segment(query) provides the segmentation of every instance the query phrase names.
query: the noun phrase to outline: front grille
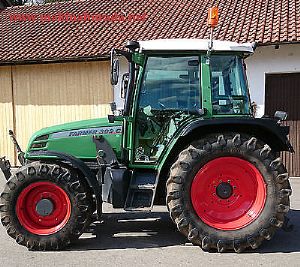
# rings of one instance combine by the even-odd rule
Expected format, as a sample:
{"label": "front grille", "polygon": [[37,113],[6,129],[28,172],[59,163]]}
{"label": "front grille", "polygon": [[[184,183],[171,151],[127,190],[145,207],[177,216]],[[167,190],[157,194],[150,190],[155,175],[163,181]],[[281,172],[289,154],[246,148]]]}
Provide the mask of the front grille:
{"label": "front grille", "polygon": [[46,148],[47,144],[47,143],[49,136],[47,133],[46,135],[42,135],[37,137],[33,142],[30,147],[30,150],[38,150]]}

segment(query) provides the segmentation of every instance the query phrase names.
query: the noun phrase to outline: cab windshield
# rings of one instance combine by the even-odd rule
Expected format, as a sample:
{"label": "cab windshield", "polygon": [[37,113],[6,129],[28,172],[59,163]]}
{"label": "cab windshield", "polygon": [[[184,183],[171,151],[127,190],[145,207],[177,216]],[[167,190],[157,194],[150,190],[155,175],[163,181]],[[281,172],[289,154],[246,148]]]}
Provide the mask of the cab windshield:
{"label": "cab windshield", "polygon": [[149,57],[147,63],[143,79],[139,97],[139,108],[151,107],[151,110],[185,110],[189,111],[200,109],[201,97],[200,99],[199,56],[168,57],[161,57]]}
{"label": "cab windshield", "polygon": [[214,115],[225,114],[249,114],[250,110],[249,99],[245,75],[243,65],[242,59],[238,56],[226,55],[212,55],[210,61],[211,88],[212,92],[212,110]]}

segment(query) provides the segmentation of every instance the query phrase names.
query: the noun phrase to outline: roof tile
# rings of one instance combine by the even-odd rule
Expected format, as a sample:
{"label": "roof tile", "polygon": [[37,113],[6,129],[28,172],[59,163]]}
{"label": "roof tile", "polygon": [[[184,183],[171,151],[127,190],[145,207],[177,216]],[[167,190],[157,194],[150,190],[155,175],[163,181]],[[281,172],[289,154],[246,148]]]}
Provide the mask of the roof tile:
{"label": "roof tile", "polygon": [[[108,56],[111,47],[122,47],[129,39],[145,40],[161,38],[208,38],[209,30],[206,25],[208,7],[212,4],[212,0],[128,0],[124,1],[102,0],[79,0],[75,2],[61,2],[43,5],[14,7],[8,8],[0,12],[0,63],[39,60],[58,60]],[[215,31],[215,37],[221,40],[227,40],[241,42],[249,42],[256,41],[262,45],[285,42],[300,42],[300,0],[221,0],[213,2],[219,2],[220,15],[219,24]],[[75,15],[100,14],[104,15],[121,14],[146,14],[146,19],[142,21],[129,21],[125,22],[109,21],[79,21],[73,22],[51,21],[44,21],[47,15],[59,15],[68,13]],[[12,15],[37,15],[33,21],[11,21]]]}

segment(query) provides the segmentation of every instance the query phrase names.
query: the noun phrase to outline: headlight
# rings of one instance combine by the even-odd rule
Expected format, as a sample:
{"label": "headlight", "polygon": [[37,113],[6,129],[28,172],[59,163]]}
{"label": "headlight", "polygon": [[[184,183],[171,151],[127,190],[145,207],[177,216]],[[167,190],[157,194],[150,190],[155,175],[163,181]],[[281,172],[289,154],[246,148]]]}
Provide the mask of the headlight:
{"label": "headlight", "polygon": [[49,137],[48,133],[47,135],[43,135],[36,138],[34,141],[40,141],[47,140]]}

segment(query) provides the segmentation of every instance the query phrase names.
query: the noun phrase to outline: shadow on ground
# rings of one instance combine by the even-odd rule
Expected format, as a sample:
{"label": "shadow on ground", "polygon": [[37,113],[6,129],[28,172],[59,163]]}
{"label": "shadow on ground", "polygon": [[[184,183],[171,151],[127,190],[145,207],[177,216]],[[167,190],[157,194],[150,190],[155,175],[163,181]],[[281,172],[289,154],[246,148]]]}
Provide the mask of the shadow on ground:
{"label": "shadow on ground", "polygon": [[300,252],[300,210],[291,209],[288,214],[288,218],[290,219],[290,222],[293,226],[293,230],[290,232],[286,232],[281,229],[279,229],[275,235],[270,241],[266,241],[257,251],[257,252],[262,253],[270,253],[281,252],[285,253],[296,252]]}
{"label": "shadow on ground", "polygon": [[91,226],[91,230],[92,234],[84,234],[82,238],[80,238],[78,242],[71,247],[70,250],[98,250],[119,249],[134,248],[139,249],[164,247],[185,244],[186,238],[178,232],[175,226],[171,220],[167,212],[153,212],[149,213],[109,213],[103,215],[103,222],[99,223],[97,222]]}
{"label": "shadow on ground", "polygon": [[[141,249],[150,248],[158,248],[172,246],[177,246],[189,244],[186,238],[177,231],[167,212],[153,212],[151,213],[110,213],[104,214],[102,223],[96,223],[90,229],[92,233],[87,233],[75,244],[69,249],[74,251],[97,250],[124,249],[131,248]],[[290,222],[295,226],[291,232],[286,232],[281,229],[278,231],[271,241],[266,241],[257,251],[249,250],[248,253],[273,253],[280,252],[287,253],[300,251],[300,210],[290,210],[289,214]]]}

